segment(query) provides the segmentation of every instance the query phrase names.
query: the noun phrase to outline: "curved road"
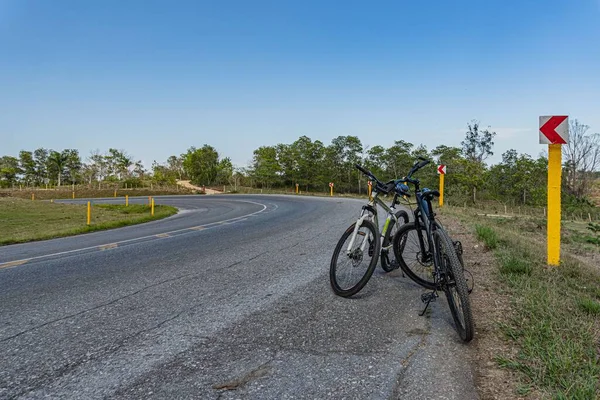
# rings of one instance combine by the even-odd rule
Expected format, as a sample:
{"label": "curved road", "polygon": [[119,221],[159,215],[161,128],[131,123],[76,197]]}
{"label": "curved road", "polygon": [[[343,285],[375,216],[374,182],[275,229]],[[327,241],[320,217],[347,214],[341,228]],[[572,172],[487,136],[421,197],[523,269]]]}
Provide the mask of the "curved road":
{"label": "curved road", "polygon": [[282,196],[157,196],[157,203],[177,206],[181,212],[162,221],[73,237],[0,248],[0,398],[105,398],[224,399],[345,398],[349,399],[420,398],[477,399],[471,367],[472,348],[459,343],[445,300],[433,304],[431,314],[419,318],[421,290],[398,271],[384,275],[379,268],[365,289],[352,299],[337,298],[329,289],[328,270],[331,253],[342,232],[357,216],[362,202],[349,199]]}

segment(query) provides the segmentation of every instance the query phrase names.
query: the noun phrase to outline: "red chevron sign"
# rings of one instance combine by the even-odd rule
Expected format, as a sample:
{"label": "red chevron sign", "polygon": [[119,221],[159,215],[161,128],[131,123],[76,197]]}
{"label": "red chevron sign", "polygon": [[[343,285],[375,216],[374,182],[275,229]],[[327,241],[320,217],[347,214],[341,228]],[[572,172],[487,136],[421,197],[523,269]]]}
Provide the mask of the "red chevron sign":
{"label": "red chevron sign", "polygon": [[445,174],[446,174],[446,165],[439,165],[437,169],[438,174],[442,175]]}
{"label": "red chevron sign", "polygon": [[540,127],[539,126],[540,136],[539,134],[540,144],[566,144],[569,138],[568,125],[568,116],[540,116],[539,121]]}

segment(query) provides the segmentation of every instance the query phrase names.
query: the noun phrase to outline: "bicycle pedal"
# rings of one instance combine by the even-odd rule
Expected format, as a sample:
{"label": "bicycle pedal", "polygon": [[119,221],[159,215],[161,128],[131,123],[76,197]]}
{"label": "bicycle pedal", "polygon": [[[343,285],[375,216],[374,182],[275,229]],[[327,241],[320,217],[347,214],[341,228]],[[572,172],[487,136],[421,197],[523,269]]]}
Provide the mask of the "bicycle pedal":
{"label": "bicycle pedal", "polygon": [[436,292],[428,292],[430,293],[425,293],[421,294],[421,301],[424,303],[429,303],[436,300],[438,296]]}

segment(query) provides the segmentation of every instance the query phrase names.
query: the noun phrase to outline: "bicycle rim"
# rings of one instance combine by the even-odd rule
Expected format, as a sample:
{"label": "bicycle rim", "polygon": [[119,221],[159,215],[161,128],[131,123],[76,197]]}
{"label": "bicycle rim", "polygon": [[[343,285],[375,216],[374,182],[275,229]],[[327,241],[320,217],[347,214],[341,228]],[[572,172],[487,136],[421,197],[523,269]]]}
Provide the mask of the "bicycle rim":
{"label": "bicycle rim", "polygon": [[[342,236],[339,241],[333,254],[330,266],[330,281],[333,291],[338,295],[344,297],[352,296],[360,291],[366,284],[370,278],[376,266],[378,260],[380,243],[378,234],[373,223],[369,221],[365,220],[359,228],[354,242],[352,248],[348,250],[353,234],[355,224],[351,225]],[[365,244],[364,249],[360,250],[364,242]]]}

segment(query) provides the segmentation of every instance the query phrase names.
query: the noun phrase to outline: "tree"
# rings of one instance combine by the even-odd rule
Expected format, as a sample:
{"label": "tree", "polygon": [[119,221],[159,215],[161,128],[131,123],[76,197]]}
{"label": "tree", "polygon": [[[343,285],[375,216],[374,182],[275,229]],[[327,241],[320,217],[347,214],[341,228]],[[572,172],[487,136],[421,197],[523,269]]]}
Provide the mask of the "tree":
{"label": "tree", "polygon": [[183,165],[184,159],[184,155],[182,155],[178,157],[174,155],[171,155],[167,160],[167,164],[169,169],[174,172],[179,180],[183,179],[184,171]]}
{"label": "tree", "polygon": [[141,160],[139,160],[134,164],[134,168],[132,172],[135,177],[143,180],[147,172],[145,169],[143,164]]}
{"label": "tree", "polygon": [[279,182],[281,169],[277,160],[277,149],[273,146],[262,146],[254,151],[254,155],[252,169],[252,174],[261,185],[268,188]]}
{"label": "tree", "polygon": [[202,148],[198,149],[191,147],[186,154],[183,163],[183,167],[186,173],[191,180],[193,182],[200,185],[212,185],[217,178],[219,157],[218,153],[215,148],[209,145],[205,144]]}
{"label": "tree", "polygon": [[48,169],[49,175],[56,178],[57,186],[61,186],[62,178],[66,167],[68,156],[65,152],[61,153],[51,150],[47,160]]}
{"label": "tree", "polygon": [[219,161],[217,169],[217,183],[222,184],[231,184],[233,177],[233,165],[230,158],[227,157]]}
{"label": "tree", "polygon": [[466,134],[465,140],[461,142],[463,153],[468,160],[480,163],[482,163],[488,156],[493,155],[492,148],[494,144],[493,139],[497,132],[491,132],[487,129],[483,130],[483,131],[479,129],[479,122],[475,120],[468,124],[468,130]]}
{"label": "tree", "polygon": [[569,143],[564,146],[566,162],[565,163],[566,181],[568,192],[578,198],[583,198],[589,195],[590,188],[590,184],[593,179],[593,173],[597,170],[600,165],[600,134],[588,134],[589,126],[582,124],[576,119],[570,121],[569,136]]}
{"label": "tree", "polygon": [[129,169],[133,164],[133,157],[125,152],[124,150],[119,150],[112,148],[110,148],[107,155],[103,157],[108,166],[108,170],[111,175],[118,180],[129,177],[130,173]]}
{"label": "tree", "polygon": [[40,184],[44,183],[48,183],[49,176],[48,169],[48,157],[49,153],[47,149],[39,148],[34,151],[35,166],[36,172],[36,182],[40,183]]}
{"label": "tree", "polygon": [[96,149],[90,153],[90,155],[88,158],[88,167],[85,175],[89,178],[89,184],[91,184],[92,179],[99,181],[101,181],[105,179],[109,172],[109,167],[106,158],[100,151]]}
{"label": "tree", "polygon": [[363,146],[359,138],[355,136],[338,136],[332,140],[331,144],[326,150],[329,167],[330,179],[335,183],[337,188],[342,191],[346,191],[350,190],[354,187],[353,183],[361,179],[359,171],[353,165],[362,162]]}
{"label": "tree", "polygon": [[30,184],[34,184],[37,179],[36,168],[36,164],[31,151],[20,151],[19,156],[19,165],[22,172],[24,176],[23,176],[25,183]]}
{"label": "tree", "polygon": [[0,158],[0,186],[6,187],[10,187],[11,185],[15,184],[17,180],[17,176],[22,172],[19,166],[19,161],[17,158],[10,156],[4,156]]}
{"label": "tree", "polygon": [[66,176],[70,178],[72,184],[76,183],[80,176],[82,165],[81,159],[79,155],[78,150],[74,149],[65,149],[62,153],[66,159],[65,166],[65,170]]}

